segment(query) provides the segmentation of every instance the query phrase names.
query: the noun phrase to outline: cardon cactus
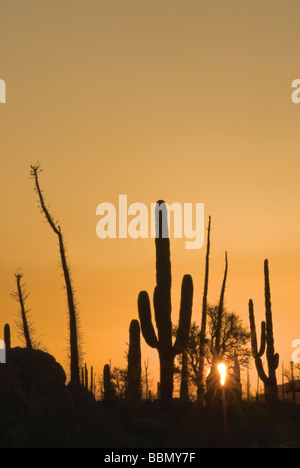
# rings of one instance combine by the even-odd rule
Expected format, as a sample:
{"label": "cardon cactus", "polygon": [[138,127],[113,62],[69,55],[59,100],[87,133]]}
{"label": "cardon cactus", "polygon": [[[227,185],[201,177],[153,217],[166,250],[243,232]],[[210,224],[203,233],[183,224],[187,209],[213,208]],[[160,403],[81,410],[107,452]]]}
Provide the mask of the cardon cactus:
{"label": "cardon cactus", "polygon": [[11,337],[10,326],[7,322],[4,326],[4,339],[6,350],[6,351],[10,349],[11,345]]}
{"label": "cardon cactus", "polygon": [[140,335],[140,326],[138,320],[132,320],[130,324],[129,331],[129,348],[128,352],[127,387],[127,400],[133,403],[139,401],[141,398],[141,394],[142,390],[141,385],[141,358]]}
{"label": "cardon cactus", "polygon": [[[260,350],[258,350],[257,341],[253,302],[250,298],[249,305],[249,315],[251,334],[251,344],[252,352],[259,378],[261,379],[264,384],[265,394],[265,400],[267,404],[274,404],[278,400],[278,396],[276,372],[279,362],[279,354],[275,352],[274,347],[273,324],[271,306],[271,300],[269,276],[268,260],[265,260],[264,265],[265,297],[265,311],[266,321],[261,323],[261,339]],[[261,357],[263,356],[266,349],[266,354],[268,369],[268,376],[264,369]]]}
{"label": "cardon cactus", "polygon": [[110,365],[105,363],[103,371],[103,380],[104,394],[103,401],[107,403],[111,403],[114,399],[114,392],[113,385],[111,379]]}
{"label": "cardon cactus", "polygon": [[155,319],[158,333],[157,336],[153,326],[151,315],[151,310],[149,297],[147,291],[141,291],[138,298],[138,309],[142,333],[146,342],[149,346],[158,350],[160,365],[160,390],[161,400],[165,402],[171,401],[173,392],[174,360],[176,355],[183,352],[188,342],[191,319],[193,296],[193,283],[191,275],[185,275],[182,280],[179,324],[177,336],[174,345],[172,341],[171,300],[171,273],[170,244],[167,217],[167,209],[166,205],[163,201],[159,201],[156,206],[156,237],[155,241],[156,251],[156,286],[154,292],[154,303]]}

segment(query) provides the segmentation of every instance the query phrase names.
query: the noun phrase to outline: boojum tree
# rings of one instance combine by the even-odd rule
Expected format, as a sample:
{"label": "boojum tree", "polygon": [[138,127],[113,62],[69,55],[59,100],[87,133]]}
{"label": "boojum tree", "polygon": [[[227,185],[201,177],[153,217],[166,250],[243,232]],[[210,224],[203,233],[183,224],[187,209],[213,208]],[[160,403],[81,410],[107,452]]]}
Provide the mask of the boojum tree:
{"label": "boojum tree", "polygon": [[171,402],[173,393],[174,361],[176,355],[183,352],[188,342],[191,319],[193,298],[193,283],[191,275],[184,275],[181,288],[181,298],[179,324],[177,336],[174,345],[172,341],[171,298],[171,285],[172,281],[171,274],[170,243],[166,207],[164,201],[158,201],[156,207],[156,224],[157,234],[155,239],[156,253],[156,286],[154,292],[154,303],[155,319],[158,333],[155,332],[151,316],[151,307],[148,293],[145,291],[141,291],[138,298],[138,309],[142,333],[147,344],[151,347],[157,349],[160,362],[160,397],[163,402]]}
{"label": "boojum tree", "polygon": [[25,342],[26,348],[31,349],[35,347],[33,341],[33,336],[34,330],[32,325],[29,319],[29,312],[26,308],[26,299],[29,297],[24,284],[22,284],[23,274],[19,272],[15,274],[16,284],[17,287],[15,293],[14,291],[11,295],[18,303],[20,307],[20,320],[18,324],[20,335]]}
{"label": "boojum tree", "polygon": [[41,210],[51,228],[58,238],[61,263],[66,287],[69,316],[69,330],[70,352],[70,377],[72,383],[80,383],[80,372],[79,367],[80,365],[79,352],[78,319],[71,277],[70,270],[67,260],[64,240],[60,225],[55,221],[46,204],[39,182],[39,176],[41,169],[39,165],[31,166],[31,171],[30,173],[34,180],[35,184],[35,189],[38,195]]}

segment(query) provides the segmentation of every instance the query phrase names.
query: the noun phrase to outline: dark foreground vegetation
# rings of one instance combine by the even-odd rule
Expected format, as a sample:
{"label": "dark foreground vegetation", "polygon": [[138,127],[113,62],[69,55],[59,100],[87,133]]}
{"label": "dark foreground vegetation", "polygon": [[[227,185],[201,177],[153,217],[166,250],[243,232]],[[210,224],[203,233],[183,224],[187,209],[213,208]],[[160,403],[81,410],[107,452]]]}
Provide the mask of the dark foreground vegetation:
{"label": "dark foreground vegetation", "polygon": [[175,398],[168,406],[160,401],[143,401],[133,404],[124,401],[111,404],[96,400],[88,390],[79,384],[66,384],[66,375],[60,364],[50,355],[42,351],[23,348],[10,348],[8,355],[8,363],[0,365],[0,414],[0,448],[7,448],[146,448],[197,448],[232,447],[300,447],[300,413],[300,407],[283,402],[271,407],[243,401],[237,405],[229,404],[226,408],[226,421],[224,425],[224,411],[210,412],[208,408],[193,402],[184,402]]}

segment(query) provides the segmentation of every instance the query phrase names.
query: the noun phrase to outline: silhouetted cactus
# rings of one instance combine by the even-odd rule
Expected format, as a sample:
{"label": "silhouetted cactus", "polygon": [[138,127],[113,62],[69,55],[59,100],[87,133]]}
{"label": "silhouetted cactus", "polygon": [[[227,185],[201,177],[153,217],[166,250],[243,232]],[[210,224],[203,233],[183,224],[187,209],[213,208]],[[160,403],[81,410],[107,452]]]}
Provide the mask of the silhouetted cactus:
{"label": "silhouetted cactus", "polygon": [[6,350],[6,351],[10,349],[11,347],[11,337],[10,326],[7,322],[4,326],[4,339]]}
{"label": "silhouetted cactus", "polygon": [[147,291],[141,291],[138,300],[138,308],[142,332],[145,340],[149,346],[158,350],[160,365],[160,385],[161,400],[165,402],[171,401],[173,392],[174,359],[177,354],[182,353],[188,342],[191,319],[193,296],[193,282],[190,275],[185,275],[182,281],[179,326],[175,343],[173,346],[172,339],[171,302],[171,275],[170,244],[167,217],[167,209],[164,201],[159,201],[156,206],[156,286],[154,292],[154,303],[155,317],[158,334],[157,337],[152,323],[150,303],[149,297]]}
{"label": "silhouetted cactus", "polygon": [[209,217],[208,229],[207,240],[206,261],[205,266],[205,275],[203,296],[202,303],[202,314],[200,336],[199,361],[199,370],[197,386],[197,400],[202,403],[204,402],[205,390],[205,360],[206,342],[207,344],[206,335],[207,313],[208,279],[209,281],[209,266],[210,244],[211,218]]}
{"label": "silhouetted cactus", "polygon": [[95,393],[94,374],[94,370],[93,366],[91,366],[91,370],[90,374],[91,372],[90,381],[90,391],[93,395]]}
{"label": "silhouetted cactus", "polygon": [[[249,315],[251,334],[251,344],[252,352],[259,378],[261,379],[264,385],[265,393],[265,399],[266,403],[271,405],[277,402],[278,398],[278,394],[276,372],[279,362],[279,354],[275,353],[274,346],[273,325],[271,305],[271,299],[268,260],[264,260],[264,267],[265,299],[265,314],[266,320],[261,325],[261,344],[260,349],[258,352],[254,312],[254,308],[252,299],[249,300]],[[264,370],[261,357],[263,356],[266,348],[266,354],[268,369],[268,376]]]}
{"label": "silhouetted cactus", "polygon": [[128,400],[132,403],[139,401],[141,398],[142,389],[141,386],[141,359],[140,336],[140,326],[138,320],[132,320],[130,324],[129,331],[129,345],[128,358],[127,381],[127,390],[126,395]]}
{"label": "silhouetted cactus", "polygon": [[69,315],[70,345],[70,366],[71,382],[76,383],[80,383],[79,356],[79,344],[77,311],[75,305],[74,293],[69,267],[67,262],[66,253],[61,227],[55,222],[46,205],[39,182],[38,176],[41,171],[40,167],[38,166],[31,166],[31,175],[35,182],[35,189],[38,195],[39,200],[42,213],[44,214],[50,226],[58,238],[61,263],[63,271],[67,295]]}
{"label": "silhouetted cactus", "polygon": [[84,386],[87,390],[88,388],[88,370],[87,365],[85,362],[84,371],[85,378],[84,382]]}
{"label": "silhouetted cactus", "polygon": [[103,371],[103,381],[104,393],[103,398],[104,402],[109,403],[111,403],[114,399],[114,394],[113,385],[111,379],[110,365],[105,363]]}

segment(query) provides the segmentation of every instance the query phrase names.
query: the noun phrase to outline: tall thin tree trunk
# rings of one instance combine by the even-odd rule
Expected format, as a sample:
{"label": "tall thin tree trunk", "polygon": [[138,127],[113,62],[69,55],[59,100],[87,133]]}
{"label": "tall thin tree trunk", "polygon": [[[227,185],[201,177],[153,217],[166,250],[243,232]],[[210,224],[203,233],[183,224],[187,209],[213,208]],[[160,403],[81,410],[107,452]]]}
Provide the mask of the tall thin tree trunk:
{"label": "tall thin tree trunk", "polygon": [[76,383],[80,383],[79,358],[78,331],[77,314],[75,304],[74,295],[69,268],[67,263],[65,246],[64,245],[63,237],[60,226],[55,222],[46,205],[39,183],[38,176],[41,170],[39,166],[31,166],[31,174],[35,182],[35,188],[38,195],[41,208],[50,226],[59,239],[59,248],[61,261],[67,294],[68,307],[69,313],[69,328],[70,336],[69,334],[70,346],[70,364],[71,382]]}
{"label": "tall thin tree trunk", "polygon": [[209,265],[210,243],[211,217],[209,216],[208,230],[207,239],[206,262],[205,267],[205,276],[203,297],[202,304],[202,315],[200,337],[199,362],[199,369],[197,391],[197,399],[200,403],[204,401],[205,389],[205,361],[206,339],[207,310],[208,283],[209,277]]}
{"label": "tall thin tree trunk", "polygon": [[18,297],[20,306],[22,322],[23,329],[26,346],[28,349],[32,349],[32,343],[30,335],[30,329],[28,324],[25,306],[25,301],[24,294],[22,288],[21,282],[22,276],[21,274],[16,274],[17,292]]}

